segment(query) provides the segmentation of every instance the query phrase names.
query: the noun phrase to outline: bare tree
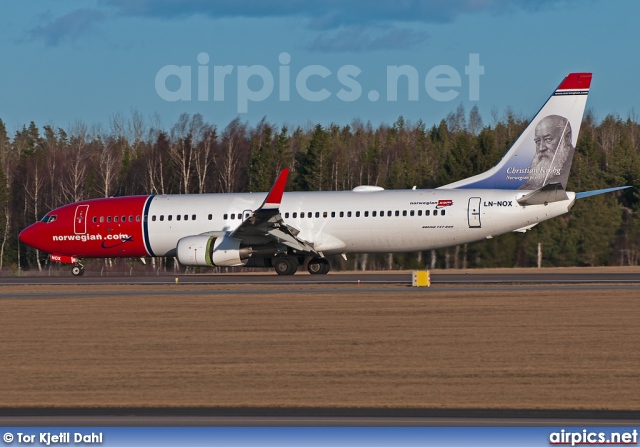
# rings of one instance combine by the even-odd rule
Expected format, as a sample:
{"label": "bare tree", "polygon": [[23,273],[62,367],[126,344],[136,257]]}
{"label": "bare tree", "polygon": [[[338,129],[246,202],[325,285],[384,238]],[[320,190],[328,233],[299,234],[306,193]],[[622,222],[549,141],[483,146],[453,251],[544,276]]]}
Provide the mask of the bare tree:
{"label": "bare tree", "polygon": [[[42,158],[35,156],[29,170],[23,180],[23,183],[25,195],[25,209],[29,208],[33,213],[34,222],[40,220],[40,214],[39,204],[42,199],[42,190],[45,183],[44,167],[40,165]],[[39,255],[39,250],[36,249],[36,260],[39,271],[42,271],[42,267]]]}
{"label": "bare tree", "polygon": [[127,138],[127,120],[122,113],[118,112],[110,116],[109,121],[109,125],[110,135],[113,139],[117,140],[121,138]]}
{"label": "bare tree", "polygon": [[217,136],[216,127],[206,124],[201,128],[199,138],[200,140],[194,148],[196,150],[195,161],[195,168],[198,181],[198,193],[201,194],[205,192],[206,187],[206,183],[210,169],[213,163],[213,154],[217,144]]}
{"label": "bare tree", "polygon": [[98,139],[96,143],[98,151],[97,156],[97,173],[96,171],[98,193],[103,197],[110,197],[116,189],[115,185],[122,160],[116,144],[114,140],[109,138],[105,144],[102,139]]}
{"label": "bare tree", "polygon": [[152,127],[149,132],[148,140],[142,155],[146,174],[144,183],[146,191],[156,194],[166,194],[168,186],[165,181],[166,171],[170,171],[170,169],[165,170],[165,163],[170,161],[168,136],[158,127]]}
{"label": "bare tree", "polygon": [[16,160],[15,152],[11,150],[11,145],[4,124],[0,118],[0,167],[3,171],[0,171],[0,203],[2,207],[2,216],[0,216],[0,223],[2,226],[2,241],[0,244],[0,270],[2,270],[5,247],[9,237],[11,226],[12,208],[10,198],[11,185],[13,181],[13,174],[15,170]]}
{"label": "bare tree", "polygon": [[171,158],[177,166],[179,171],[180,177],[181,192],[186,194],[189,193],[189,186],[193,168],[194,156],[194,152],[192,148],[194,136],[194,129],[199,129],[202,125],[202,116],[197,114],[192,117],[185,113],[180,116],[178,123],[173,126],[171,131],[170,146],[170,154]]}
{"label": "bare tree", "polygon": [[147,131],[145,121],[141,113],[135,109],[131,109],[131,118],[127,125],[127,138],[131,147],[137,152],[140,148],[143,142],[144,135]]}
{"label": "bare tree", "polygon": [[479,133],[483,126],[483,121],[479,112],[477,105],[474,105],[470,111],[469,115],[468,128],[469,132],[474,136],[475,136]]}
{"label": "bare tree", "polygon": [[63,181],[61,185],[65,200],[68,202],[76,202],[84,199],[84,184],[86,180],[88,167],[87,164],[89,156],[87,148],[88,133],[88,129],[85,123],[78,121],[71,127],[71,136],[70,143],[65,151],[65,164],[67,171]]}
{"label": "bare tree", "polygon": [[218,179],[221,192],[233,192],[236,186],[236,181],[240,167],[241,151],[241,146],[246,143],[246,137],[247,129],[245,124],[241,123],[239,118],[232,120],[225,129],[222,136],[222,143],[215,159],[216,167],[218,171]]}

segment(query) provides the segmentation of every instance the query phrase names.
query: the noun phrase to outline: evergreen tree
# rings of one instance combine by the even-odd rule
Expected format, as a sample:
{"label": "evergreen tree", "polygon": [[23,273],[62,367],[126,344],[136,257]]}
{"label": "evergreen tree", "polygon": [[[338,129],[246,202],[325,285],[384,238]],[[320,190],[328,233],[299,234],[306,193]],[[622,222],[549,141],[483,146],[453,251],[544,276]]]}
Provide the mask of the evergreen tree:
{"label": "evergreen tree", "polygon": [[318,123],[315,127],[307,149],[304,153],[300,152],[298,159],[298,185],[301,190],[314,191],[329,190],[330,186],[328,182],[329,178],[327,171],[330,165],[330,159],[331,149],[327,132]]}

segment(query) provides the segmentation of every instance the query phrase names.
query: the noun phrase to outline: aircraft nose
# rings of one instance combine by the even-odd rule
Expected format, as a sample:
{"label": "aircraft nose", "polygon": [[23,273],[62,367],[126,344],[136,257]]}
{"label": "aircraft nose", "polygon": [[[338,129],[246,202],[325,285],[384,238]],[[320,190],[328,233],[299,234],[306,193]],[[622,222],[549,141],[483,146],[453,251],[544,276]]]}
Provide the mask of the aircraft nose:
{"label": "aircraft nose", "polygon": [[23,230],[19,235],[19,240],[23,243],[32,247],[36,247],[39,238],[37,228],[36,229],[37,224],[33,224]]}

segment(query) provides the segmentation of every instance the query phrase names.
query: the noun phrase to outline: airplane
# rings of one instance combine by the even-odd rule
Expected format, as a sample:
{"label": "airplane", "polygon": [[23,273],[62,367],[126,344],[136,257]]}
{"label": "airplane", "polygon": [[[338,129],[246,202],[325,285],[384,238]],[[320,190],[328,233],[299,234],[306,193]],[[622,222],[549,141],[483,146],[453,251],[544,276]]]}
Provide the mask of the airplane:
{"label": "airplane", "polygon": [[489,239],[508,232],[525,232],[541,222],[568,213],[577,199],[627,188],[623,187],[577,193],[566,191],[567,180],[592,78],[592,73],[571,73],[565,78],[498,164],[485,172],[435,189],[387,190],[377,186],[363,185],[348,191],[285,192],[289,169],[282,170],[268,193],[248,193],[161,195],[144,195],[86,200],[62,206],[47,213],[42,219],[23,230],[19,236],[20,242],[49,254],[50,261],[72,264],[71,273],[77,277],[85,273],[81,258],[175,257],[184,266],[224,266],[273,267],[278,275],[293,275],[304,263],[311,274],[327,274],[330,269],[327,257],[357,253],[385,253],[424,251]]}

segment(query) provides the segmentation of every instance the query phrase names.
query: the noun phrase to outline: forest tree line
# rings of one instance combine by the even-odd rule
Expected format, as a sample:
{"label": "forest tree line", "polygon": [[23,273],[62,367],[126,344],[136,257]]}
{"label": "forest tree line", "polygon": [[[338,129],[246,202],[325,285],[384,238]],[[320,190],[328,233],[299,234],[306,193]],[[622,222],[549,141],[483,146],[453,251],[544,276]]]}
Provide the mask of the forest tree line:
{"label": "forest tree line", "polygon": [[[78,121],[65,129],[48,125],[39,128],[32,122],[10,135],[4,122],[0,122],[0,270],[44,268],[47,255],[18,244],[18,232],[58,206],[85,199],[139,194],[222,193],[268,190],[282,168],[292,167],[287,190],[311,191],[351,189],[359,185],[377,185],[387,189],[432,188],[482,172],[495,165],[529,123],[509,109],[501,115],[493,111],[491,123],[486,125],[475,106],[468,114],[461,105],[438,124],[428,127],[422,122],[410,123],[401,117],[391,125],[383,124],[377,127],[355,120],[349,125],[314,125],[292,128],[271,123],[265,118],[253,127],[237,118],[223,127],[205,121],[201,115],[183,114],[168,130],[133,110],[130,115],[114,115],[107,126],[91,125]],[[638,186],[640,182],[640,124],[633,114],[625,119],[609,115],[599,123],[589,111],[582,122],[567,190],[582,191],[625,185],[635,186],[622,192],[597,196],[578,201],[570,214],[540,224],[524,234],[512,233],[481,242],[432,252],[354,257],[349,261],[335,260],[336,268],[464,268],[536,266],[539,242],[543,248],[542,266],[637,265],[640,259],[640,227]]]}

